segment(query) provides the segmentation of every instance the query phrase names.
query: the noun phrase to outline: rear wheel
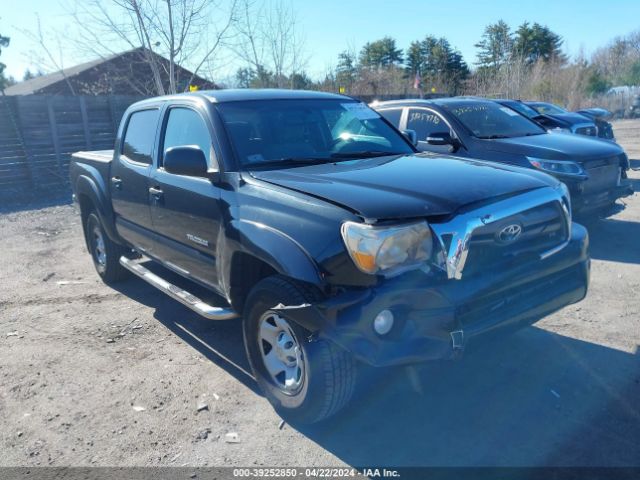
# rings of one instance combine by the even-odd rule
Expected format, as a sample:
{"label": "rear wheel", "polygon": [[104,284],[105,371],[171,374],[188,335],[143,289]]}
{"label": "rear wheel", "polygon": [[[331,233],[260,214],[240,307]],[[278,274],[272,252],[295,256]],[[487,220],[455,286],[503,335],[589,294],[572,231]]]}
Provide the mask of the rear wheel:
{"label": "rear wheel", "polygon": [[276,304],[297,305],[318,301],[319,293],[313,289],[280,276],[273,276],[263,280],[254,287],[247,300],[243,325],[245,344],[250,363],[257,381],[267,398],[281,415],[290,422],[313,423],[329,417],[341,409],[351,399],[355,386],[356,368],[355,361],[349,353],[326,340],[309,340],[311,334],[287,316],[286,310],[271,310]]}
{"label": "rear wheel", "polygon": [[120,257],[130,251],[130,250],[112,241],[106,234],[99,218],[95,212],[91,212],[87,217],[85,229],[85,233],[87,240],[87,244],[90,252],[97,272],[105,283],[114,283],[127,277],[129,272],[119,263]]}

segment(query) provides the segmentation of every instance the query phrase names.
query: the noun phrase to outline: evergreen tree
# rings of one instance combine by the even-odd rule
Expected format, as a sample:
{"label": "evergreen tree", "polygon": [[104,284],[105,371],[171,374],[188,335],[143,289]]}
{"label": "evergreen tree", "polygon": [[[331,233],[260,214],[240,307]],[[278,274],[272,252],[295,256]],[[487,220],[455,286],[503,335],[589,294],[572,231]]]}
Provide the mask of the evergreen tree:
{"label": "evergreen tree", "polygon": [[508,25],[502,19],[496,23],[486,26],[481,40],[474,46],[480,50],[477,54],[477,65],[482,69],[491,69],[496,70],[506,63],[510,61],[513,48],[513,39]]}
{"label": "evergreen tree", "polygon": [[360,53],[359,61],[361,66],[370,68],[374,67],[383,68],[402,63],[402,50],[397,48],[395,39],[387,36],[382,39],[366,43]]}
{"label": "evergreen tree", "polygon": [[535,63],[539,60],[548,61],[552,59],[566,61],[566,57],[562,53],[561,49],[563,41],[561,36],[551,31],[548,27],[535,23],[531,26],[528,22],[524,22],[515,32],[513,39],[513,55],[522,58],[526,63],[530,65]]}

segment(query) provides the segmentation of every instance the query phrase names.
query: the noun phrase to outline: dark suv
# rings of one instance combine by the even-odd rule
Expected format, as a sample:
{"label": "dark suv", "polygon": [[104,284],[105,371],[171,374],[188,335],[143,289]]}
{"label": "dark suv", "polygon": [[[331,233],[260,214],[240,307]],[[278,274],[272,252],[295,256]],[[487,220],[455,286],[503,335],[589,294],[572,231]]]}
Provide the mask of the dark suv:
{"label": "dark suv", "polygon": [[514,110],[491,100],[472,98],[445,98],[432,100],[401,100],[373,103],[373,107],[398,128],[416,133],[418,148],[423,151],[452,154],[460,157],[480,159],[523,167],[548,173],[558,178],[568,186],[571,193],[574,212],[583,213],[596,210],[607,212],[617,199],[632,194],[633,190],[626,174],[630,164],[622,148],[616,144],[578,135],[549,134],[542,126]]}

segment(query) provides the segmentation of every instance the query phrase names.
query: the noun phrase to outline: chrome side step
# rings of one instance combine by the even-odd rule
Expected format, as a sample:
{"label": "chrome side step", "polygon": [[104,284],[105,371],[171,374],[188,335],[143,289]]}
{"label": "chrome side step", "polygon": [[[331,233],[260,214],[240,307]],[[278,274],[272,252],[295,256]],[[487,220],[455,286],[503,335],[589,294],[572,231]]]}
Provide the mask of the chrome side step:
{"label": "chrome side step", "polygon": [[141,265],[136,260],[132,260],[122,256],[119,261],[121,265],[134,274],[161,291],[184,305],[205,318],[212,320],[225,320],[235,318],[239,316],[235,311],[229,308],[223,308],[210,305],[192,294],[165,280],[150,271]]}

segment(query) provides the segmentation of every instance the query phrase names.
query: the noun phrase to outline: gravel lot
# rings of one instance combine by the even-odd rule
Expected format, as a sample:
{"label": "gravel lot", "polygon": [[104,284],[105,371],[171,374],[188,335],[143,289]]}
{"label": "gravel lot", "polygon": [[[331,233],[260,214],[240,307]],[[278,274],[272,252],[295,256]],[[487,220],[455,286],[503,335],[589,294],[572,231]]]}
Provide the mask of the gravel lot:
{"label": "gravel lot", "polygon": [[[78,215],[71,204],[0,213],[0,466],[131,466],[168,465],[209,466],[409,465],[464,466],[640,466],[640,225],[640,194],[626,200],[627,208],[611,218],[590,224],[593,263],[591,289],[586,299],[497,344],[475,345],[461,361],[432,364],[414,370],[413,380],[407,369],[381,371],[349,408],[326,424],[297,430],[284,424],[256,389],[245,358],[240,325],[236,322],[207,322],[135,278],[112,289],[100,283],[83,244]],[[632,166],[640,169],[640,121],[616,122],[615,133],[633,160]],[[227,443],[225,434],[237,432],[239,443]],[[640,171],[633,175],[636,190],[640,190]]]}

